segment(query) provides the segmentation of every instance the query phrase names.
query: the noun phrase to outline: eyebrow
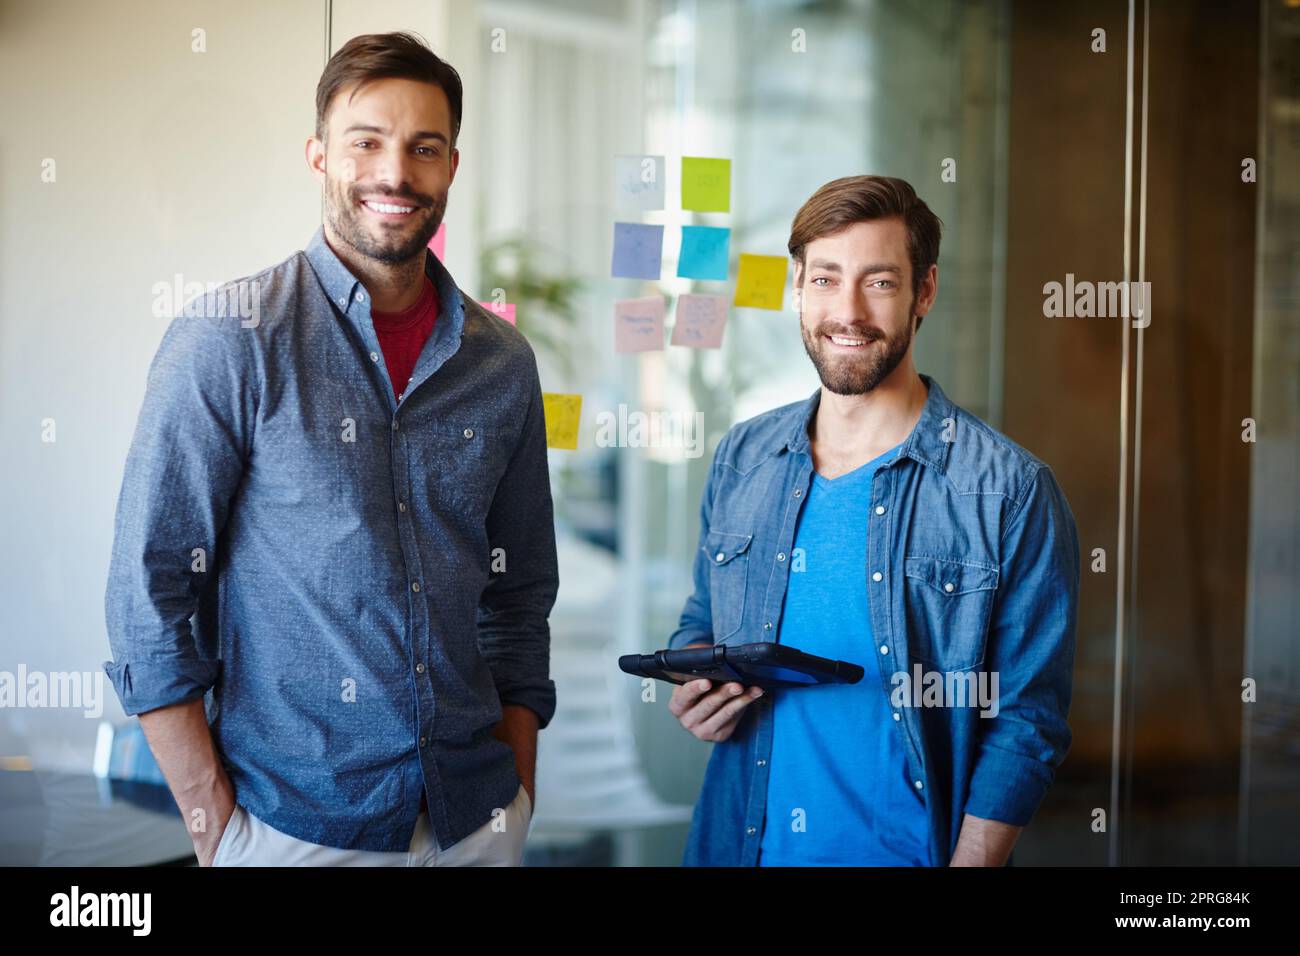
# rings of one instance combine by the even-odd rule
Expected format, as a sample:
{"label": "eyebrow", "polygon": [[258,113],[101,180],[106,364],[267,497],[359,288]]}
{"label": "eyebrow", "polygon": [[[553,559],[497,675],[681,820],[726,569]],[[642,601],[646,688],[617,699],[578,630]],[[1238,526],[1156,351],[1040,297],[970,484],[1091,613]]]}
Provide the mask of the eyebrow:
{"label": "eyebrow", "polygon": [[[865,274],[872,274],[882,272],[890,272],[902,276],[902,270],[898,266],[888,263],[870,263],[861,271]],[[839,274],[844,271],[839,263],[830,260],[820,259],[814,259],[809,262],[808,269],[820,269]]]}
{"label": "eyebrow", "polygon": [[[343,135],[348,135],[354,132],[363,132],[376,133],[382,135],[389,135],[389,129],[370,125],[354,124],[343,130]],[[437,131],[420,130],[413,134],[412,139],[417,140],[435,139],[445,144],[449,142],[446,135]]]}

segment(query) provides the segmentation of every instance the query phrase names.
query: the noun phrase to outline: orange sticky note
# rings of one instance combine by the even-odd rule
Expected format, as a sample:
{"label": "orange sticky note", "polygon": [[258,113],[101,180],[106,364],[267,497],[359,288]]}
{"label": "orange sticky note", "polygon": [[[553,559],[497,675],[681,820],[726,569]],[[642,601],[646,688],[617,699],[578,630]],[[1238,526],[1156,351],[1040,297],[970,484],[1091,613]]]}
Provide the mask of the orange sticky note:
{"label": "orange sticky note", "polygon": [[543,393],[544,413],[548,447],[572,450],[577,450],[578,435],[582,398],[581,394],[551,393]]}

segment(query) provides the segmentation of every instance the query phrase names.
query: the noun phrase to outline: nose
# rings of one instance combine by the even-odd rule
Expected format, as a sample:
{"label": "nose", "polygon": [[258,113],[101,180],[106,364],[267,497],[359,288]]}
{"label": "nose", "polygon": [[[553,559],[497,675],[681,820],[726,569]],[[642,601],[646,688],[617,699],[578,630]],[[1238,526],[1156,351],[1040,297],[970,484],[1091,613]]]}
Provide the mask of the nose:
{"label": "nose", "polygon": [[412,160],[404,150],[396,146],[388,146],[372,161],[371,172],[374,183],[387,187],[388,191],[395,194],[412,193],[410,177]]}

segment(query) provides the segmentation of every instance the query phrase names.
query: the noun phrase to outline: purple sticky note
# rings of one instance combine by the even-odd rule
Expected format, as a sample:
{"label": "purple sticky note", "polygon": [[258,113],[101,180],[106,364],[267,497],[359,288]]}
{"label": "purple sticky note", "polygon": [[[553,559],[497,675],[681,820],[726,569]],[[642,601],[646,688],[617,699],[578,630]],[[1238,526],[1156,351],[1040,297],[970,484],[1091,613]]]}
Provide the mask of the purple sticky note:
{"label": "purple sticky note", "polygon": [[623,222],[615,222],[611,275],[617,277],[659,280],[662,262],[663,226]]}
{"label": "purple sticky note", "polygon": [[720,348],[728,312],[728,304],[725,296],[684,294],[678,297],[675,322],[671,337],[671,345],[701,348]]}
{"label": "purple sticky note", "polygon": [[445,261],[446,227],[446,222],[440,224],[434,235],[428,243],[428,247],[432,250],[439,261],[441,262]]}
{"label": "purple sticky note", "polygon": [[512,303],[478,302],[481,306],[513,325],[516,325],[516,305]]}
{"label": "purple sticky note", "polygon": [[664,299],[661,295],[634,299],[615,300],[615,351],[621,353],[655,350],[663,350]]}

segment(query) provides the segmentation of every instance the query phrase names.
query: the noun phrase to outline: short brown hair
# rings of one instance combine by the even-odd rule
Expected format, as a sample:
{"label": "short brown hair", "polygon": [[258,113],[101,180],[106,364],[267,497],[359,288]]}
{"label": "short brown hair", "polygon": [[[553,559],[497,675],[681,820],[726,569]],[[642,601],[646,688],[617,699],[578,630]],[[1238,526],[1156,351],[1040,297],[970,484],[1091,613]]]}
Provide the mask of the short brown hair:
{"label": "short brown hair", "polygon": [[316,138],[325,140],[326,118],[331,102],[340,88],[354,82],[361,84],[380,78],[403,78],[436,85],[444,91],[449,103],[452,121],[451,146],[455,147],[461,124],[463,100],[462,80],[455,68],[437,56],[420,37],[408,31],[380,34],[369,34],[353,37],[330,58],[320,78],[316,93]]}
{"label": "short brown hair", "polygon": [[942,222],[917,195],[909,183],[899,178],[870,175],[860,175],[836,179],[820,187],[797,212],[792,223],[788,247],[790,255],[803,267],[806,246],[813,240],[833,234],[857,222],[896,217],[902,217],[907,235],[907,248],[912,270],[912,291],[914,298],[918,295],[923,278],[938,260]]}

